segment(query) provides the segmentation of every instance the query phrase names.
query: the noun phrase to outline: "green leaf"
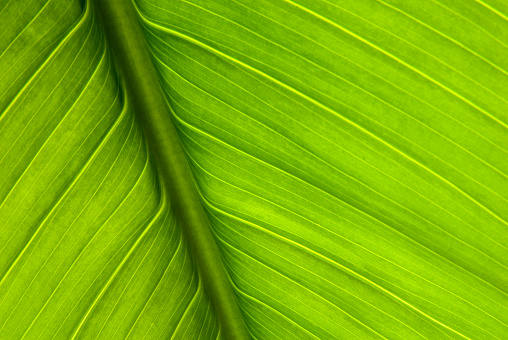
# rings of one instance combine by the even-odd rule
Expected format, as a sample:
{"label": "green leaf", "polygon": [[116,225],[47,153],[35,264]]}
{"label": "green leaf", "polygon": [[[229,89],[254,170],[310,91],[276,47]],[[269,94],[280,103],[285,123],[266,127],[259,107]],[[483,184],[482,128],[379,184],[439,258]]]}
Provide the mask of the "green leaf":
{"label": "green leaf", "polygon": [[214,339],[218,338],[287,339],[507,339],[508,329],[508,5],[500,0],[276,0],[134,0],[70,0],[8,0],[0,2],[0,321],[0,339]]}

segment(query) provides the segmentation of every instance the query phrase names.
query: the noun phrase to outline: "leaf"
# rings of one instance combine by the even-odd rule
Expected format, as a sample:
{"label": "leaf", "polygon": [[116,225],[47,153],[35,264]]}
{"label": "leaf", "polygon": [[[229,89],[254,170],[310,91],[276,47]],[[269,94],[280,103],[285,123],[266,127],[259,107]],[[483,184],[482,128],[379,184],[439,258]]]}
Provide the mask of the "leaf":
{"label": "leaf", "polygon": [[[115,48],[141,39],[105,40],[105,14],[90,1],[25,1],[0,2],[0,301],[0,339],[140,338],[209,339],[234,337],[217,314],[225,297],[212,292],[210,279],[203,276],[202,247],[195,247],[178,191],[180,181],[194,181],[199,197],[193,201],[204,207],[221,257],[203,257],[219,267],[222,259],[228,274],[217,274],[235,294],[241,312],[233,316],[244,321],[252,339],[445,339],[450,338],[503,339],[508,336],[507,168],[508,129],[508,8],[502,1],[398,0],[325,1],[289,0],[180,1],[138,0],[134,2],[165,97],[192,172],[172,186],[160,155],[168,152],[166,148],[155,147],[153,121],[141,119],[136,84],[122,67],[130,59]],[[149,70],[150,62],[135,62],[142,70]],[[113,7],[130,4],[117,0]]]}
{"label": "leaf", "polygon": [[[6,39],[1,69],[13,78],[4,78],[3,84],[16,84],[16,76],[22,78],[12,95],[2,94],[1,143],[2,203],[0,209],[1,241],[0,338],[24,339],[43,338],[159,338],[173,334],[179,338],[201,336],[207,338],[216,337],[219,331],[196,271],[165,192],[160,190],[154,167],[128,98],[123,95],[115,74],[113,62],[92,4],[71,3],[72,11],[58,11],[70,2],[53,2],[37,7],[25,2],[13,2],[14,9],[4,8],[3,14],[12,18],[12,37],[2,34]],[[69,12],[76,13],[73,21],[54,35],[37,28],[38,23],[50,29],[69,16]],[[10,57],[32,67],[23,72],[10,72]],[[37,51],[22,46],[36,46],[41,39],[47,40]],[[19,57],[24,52],[24,61]]]}

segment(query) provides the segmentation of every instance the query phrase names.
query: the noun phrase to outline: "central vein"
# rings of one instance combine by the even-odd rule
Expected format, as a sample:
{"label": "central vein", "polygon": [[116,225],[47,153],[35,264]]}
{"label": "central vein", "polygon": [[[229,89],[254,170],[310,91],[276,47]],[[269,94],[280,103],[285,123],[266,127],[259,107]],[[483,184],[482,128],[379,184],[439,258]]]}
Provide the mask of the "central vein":
{"label": "central vein", "polygon": [[213,236],[209,221],[196,188],[189,165],[172,119],[172,115],[156,73],[136,10],[130,0],[95,0],[111,48],[129,99],[132,101],[144,131],[152,155],[155,159],[159,171],[163,188],[169,195],[177,217],[183,229],[185,239],[189,246],[208,295],[215,310],[224,336],[228,339],[249,339],[245,324],[229,279]]}

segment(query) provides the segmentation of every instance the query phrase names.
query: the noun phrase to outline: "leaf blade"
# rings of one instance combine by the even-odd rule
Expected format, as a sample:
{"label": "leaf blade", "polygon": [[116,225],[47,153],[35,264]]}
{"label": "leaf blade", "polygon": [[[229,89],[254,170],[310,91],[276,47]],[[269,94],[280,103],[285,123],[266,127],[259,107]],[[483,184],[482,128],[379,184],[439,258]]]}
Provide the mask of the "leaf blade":
{"label": "leaf blade", "polygon": [[[425,19],[445,27],[443,7],[434,17],[415,20],[378,2],[259,2],[181,1],[178,5],[163,1],[137,1],[167,94],[174,109],[182,136],[222,249],[252,333],[259,338],[311,338],[305,330],[319,338],[352,337],[350,331],[375,330],[371,333],[357,333],[356,337],[419,338],[504,337],[507,321],[499,303],[506,300],[506,249],[502,231],[506,228],[506,165],[505,90],[486,80],[490,77],[500,83],[506,82],[505,70],[491,66],[481,49],[503,51],[502,37],[478,42],[479,52],[472,53],[430,28]],[[476,35],[462,35],[460,30],[471,23],[463,21],[454,38],[463,46],[470,46]],[[415,27],[405,35],[410,42],[398,39],[391,31],[401,34],[408,25],[396,26],[403,20]],[[314,315],[308,304],[314,304],[314,311],[328,310],[335,322]],[[481,26],[475,26],[477,37],[485,35]],[[424,39],[443,49],[433,51]],[[421,2],[405,3],[413,11]],[[430,0],[421,6],[440,7]],[[468,61],[479,66],[467,70]],[[284,325],[267,322],[272,318]],[[304,333],[294,330],[303,325]]]}

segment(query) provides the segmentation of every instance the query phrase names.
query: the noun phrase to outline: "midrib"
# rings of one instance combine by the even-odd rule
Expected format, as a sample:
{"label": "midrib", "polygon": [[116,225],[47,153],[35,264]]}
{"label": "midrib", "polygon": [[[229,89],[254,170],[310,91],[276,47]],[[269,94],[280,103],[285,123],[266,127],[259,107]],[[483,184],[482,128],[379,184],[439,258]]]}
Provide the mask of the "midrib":
{"label": "midrib", "polygon": [[184,238],[188,245],[207,293],[215,311],[225,339],[249,339],[247,330],[227,273],[211,231],[210,224],[197,190],[189,164],[172,118],[172,114],[164,95],[156,70],[151,58],[146,40],[136,11],[130,0],[94,0],[96,5],[126,93],[125,98],[132,102],[150,148],[150,152],[156,163],[160,176],[161,185],[169,195],[172,206],[183,230]]}

